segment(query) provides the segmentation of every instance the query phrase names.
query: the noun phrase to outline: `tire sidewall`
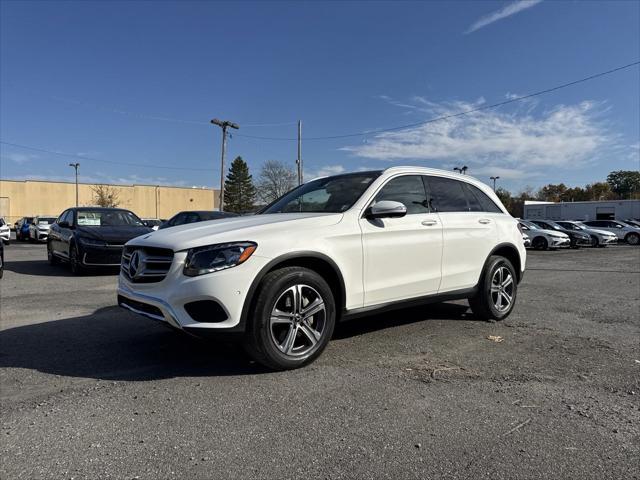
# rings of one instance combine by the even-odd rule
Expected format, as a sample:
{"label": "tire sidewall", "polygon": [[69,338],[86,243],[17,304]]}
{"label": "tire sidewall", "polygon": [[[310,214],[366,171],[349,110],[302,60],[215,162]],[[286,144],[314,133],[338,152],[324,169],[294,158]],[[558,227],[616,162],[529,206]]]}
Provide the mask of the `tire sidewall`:
{"label": "tire sidewall", "polygon": [[[632,233],[627,234],[627,235],[625,239],[628,244],[633,245],[638,245],[640,242],[640,235],[632,232]],[[631,239],[635,239],[635,242],[632,242]]]}
{"label": "tire sidewall", "polygon": [[[517,275],[515,269],[509,260],[503,257],[497,256],[492,256],[486,268],[482,285],[482,294],[493,319],[497,320],[501,320],[507,317],[513,310],[516,304],[518,287],[517,282]],[[513,286],[514,284],[511,306],[506,312],[500,312],[495,308],[491,294],[491,284],[493,276],[497,268],[502,266],[506,266],[510,272],[513,278]]]}
{"label": "tire sidewall", "polygon": [[[323,352],[333,333],[336,316],[335,302],[332,291],[322,277],[313,271],[301,268],[279,278],[273,283],[261,290],[258,296],[254,312],[254,331],[265,355],[271,363],[282,369],[290,369],[299,367],[311,362]],[[278,349],[271,338],[270,325],[271,313],[280,295],[287,289],[296,284],[305,284],[315,289],[322,297],[325,303],[326,323],[322,338],[313,350],[303,356],[293,358],[285,355]]]}

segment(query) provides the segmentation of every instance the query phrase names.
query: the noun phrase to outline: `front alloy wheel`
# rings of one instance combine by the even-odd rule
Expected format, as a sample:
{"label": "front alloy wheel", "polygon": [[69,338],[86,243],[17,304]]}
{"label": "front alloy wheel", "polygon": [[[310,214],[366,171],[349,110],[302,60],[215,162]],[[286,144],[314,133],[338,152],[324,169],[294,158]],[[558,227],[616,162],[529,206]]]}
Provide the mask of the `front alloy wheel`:
{"label": "front alloy wheel", "polygon": [[310,363],[322,353],[332,335],[335,323],[336,310],[333,294],[325,279],[314,271],[303,267],[292,266],[279,269],[267,274],[260,284],[248,321],[245,347],[250,355],[258,362],[274,370],[281,370],[297,368]]}
{"label": "front alloy wheel", "polygon": [[81,255],[77,244],[73,244],[70,249],[70,253],[69,260],[71,272],[75,275],[82,275],[84,272],[84,268],[81,262]]}
{"label": "front alloy wheel", "polygon": [[324,300],[320,294],[311,286],[302,284],[296,284],[289,288],[280,295],[273,308],[270,319],[270,331],[272,340],[280,351],[286,355],[293,357],[299,357],[309,354],[316,346],[321,338],[326,325],[326,312]]}

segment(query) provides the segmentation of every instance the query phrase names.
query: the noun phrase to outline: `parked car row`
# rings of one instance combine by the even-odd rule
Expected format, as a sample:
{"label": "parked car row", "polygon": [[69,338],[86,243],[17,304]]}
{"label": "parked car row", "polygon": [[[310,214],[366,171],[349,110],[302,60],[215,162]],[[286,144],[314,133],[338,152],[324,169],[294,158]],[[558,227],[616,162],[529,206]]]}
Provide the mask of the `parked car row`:
{"label": "parked car row", "polygon": [[623,241],[631,245],[640,245],[640,227],[631,221],[624,222],[616,220],[572,221],[565,220],[559,221],[534,219],[532,220],[519,220],[524,235],[526,235],[525,246],[540,250],[555,249],[564,247],[577,248],[586,246],[597,247],[603,247]]}

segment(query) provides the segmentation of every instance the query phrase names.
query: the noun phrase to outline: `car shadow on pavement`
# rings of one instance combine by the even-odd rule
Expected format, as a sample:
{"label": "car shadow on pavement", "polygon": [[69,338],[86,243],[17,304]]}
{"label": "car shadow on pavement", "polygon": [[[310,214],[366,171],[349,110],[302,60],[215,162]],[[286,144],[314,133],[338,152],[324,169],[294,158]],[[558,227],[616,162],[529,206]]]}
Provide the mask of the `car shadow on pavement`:
{"label": "car shadow on pavement", "polygon": [[[196,339],[181,332],[174,331],[162,324],[133,314],[115,306],[98,309],[90,315],[16,327],[0,331],[0,368],[16,368],[29,369],[55,375],[90,378],[106,380],[143,381],[174,377],[239,375],[264,373],[268,371],[250,359],[238,343]],[[427,320],[473,320],[466,305],[448,303],[394,311],[353,320],[339,324],[334,334],[335,339],[354,337],[375,331]]]}
{"label": "car shadow on pavement", "polygon": [[250,361],[239,346],[217,342],[200,340],[169,328],[154,321],[129,313],[117,306],[102,308],[90,315],[22,326],[0,331],[0,368],[25,368],[56,375],[112,380],[142,381],[183,376],[213,376],[236,375],[264,372],[261,367]]}
{"label": "car shadow on pavement", "polygon": [[428,320],[456,320],[481,321],[474,317],[466,303],[434,303],[421,306],[394,310],[383,313],[358,318],[337,324],[333,337],[335,339],[341,339],[353,337],[384,329],[392,328]]}
{"label": "car shadow on pavement", "polygon": [[[70,271],[67,264],[62,264],[53,266],[51,266],[46,259],[42,260],[7,261],[5,264],[5,270],[24,275],[43,276],[69,277],[74,275]],[[117,275],[119,271],[119,267],[86,270],[86,276],[102,276]]]}

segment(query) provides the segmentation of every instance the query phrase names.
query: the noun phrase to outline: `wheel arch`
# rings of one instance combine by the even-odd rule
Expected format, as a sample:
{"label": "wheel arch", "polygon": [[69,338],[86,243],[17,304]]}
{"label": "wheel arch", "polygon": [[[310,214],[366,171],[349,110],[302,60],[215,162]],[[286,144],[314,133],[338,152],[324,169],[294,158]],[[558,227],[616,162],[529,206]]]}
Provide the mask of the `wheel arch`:
{"label": "wheel arch", "polygon": [[336,313],[339,317],[344,310],[346,296],[346,292],[344,279],[340,269],[334,261],[326,255],[319,252],[309,251],[299,251],[285,254],[273,259],[262,268],[251,283],[246,295],[242,310],[239,325],[233,330],[243,331],[245,330],[251,308],[255,299],[257,290],[265,275],[277,269],[285,267],[296,266],[307,268],[314,271],[323,277],[331,289],[336,302]]}
{"label": "wheel arch", "polygon": [[[518,282],[520,282],[523,276],[523,273],[521,269],[522,265],[522,261],[518,249],[514,244],[505,242],[497,245],[488,255],[483,268],[482,272],[484,272],[491,256],[498,255],[502,256],[510,261],[515,268]],[[532,244],[533,246],[533,239]]]}

